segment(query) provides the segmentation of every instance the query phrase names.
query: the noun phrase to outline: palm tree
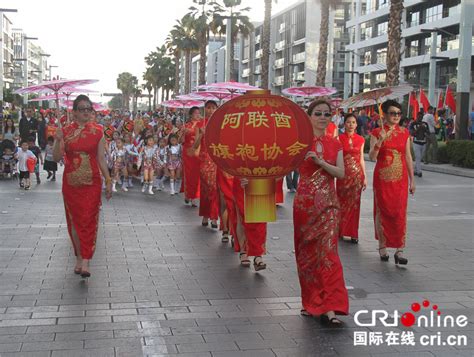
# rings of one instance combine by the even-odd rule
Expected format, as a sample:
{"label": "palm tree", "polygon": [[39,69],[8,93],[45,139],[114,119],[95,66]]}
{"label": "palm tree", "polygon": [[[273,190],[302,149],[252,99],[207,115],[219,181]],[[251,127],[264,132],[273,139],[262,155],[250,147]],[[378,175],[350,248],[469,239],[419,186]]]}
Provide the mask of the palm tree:
{"label": "palm tree", "polygon": [[175,67],[174,69],[175,75],[174,73],[175,84],[174,82],[173,92],[175,96],[179,94],[180,71],[180,65],[181,51],[179,47],[179,39],[172,36],[171,31],[165,41],[165,45],[167,49],[167,53],[173,57]]}
{"label": "palm tree", "polygon": [[148,92],[148,111],[151,111],[152,109],[151,101],[152,97],[151,93],[153,90],[153,86],[151,81],[147,79],[146,72],[143,75],[143,80],[144,78],[145,82],[146,83],[142,84],[142,88]]}
{"label": "palm tree", "polygon": [[270,42],[271,24],[271,20],[272,2],[277,0],[264,0],[265,6],[263,28],[262,39],[262,43],[261,74],[261,87],[264,89],[268,89],[269,66],[270,50]]}
{"label": "palm tree", "polygon": [[403,0],[391,0],[388,27],[388,38],[387,59],[386,82],[387,86],[395,86],[399,84],[399,80],[401,56],[401,28],[402,14],[404,7]]}
{"label": "palm tree", "polygon": [[117,79],[117,88],[122,91],[123,102],[123,106],[128,109],[130,104],[130,99],[131,95],[133,95],[135,87],[136,87],[138,83],[138,79],[130,73],[128,72],[122,72],[124,73],[120,73]]}
{"label": "palm tree", "polygon": [[321,6],[321,16],[320,31],[319,50],[317,63],[316,84],[318,86],[325,86],[327,61],[328,45],[329,23],[329,16],[330,0],[320,0]]}
{"label": "palm tree", "polygon": [[193,27],[193,20],[191,16],[187,13],[182,19],[177,21],[177,24],[173,28],[170,33],[170,40],[173,44],[178,49],[185,54],[185,94],[190,93],[191,65],[191,54],[198,49],[198,45]]}
{"label": "palm tree", "polygon": [[234,79],[234,45],[238,35],[240,34],[245,37],[248,37],[254,28],[248,16],[243,13],[250,11],[251,7],[239,8],[237,7],[241,5],[242,0],[223,0],[223,5],[217,2],[214,2],[214,14],[215,27],[220,33],[224,33],[228,30],[224,20],[228,18],[232,19],[231,37],[230,52],[230,56],[231,60],[229,64],[229,68],[231,75],[231,79]]}

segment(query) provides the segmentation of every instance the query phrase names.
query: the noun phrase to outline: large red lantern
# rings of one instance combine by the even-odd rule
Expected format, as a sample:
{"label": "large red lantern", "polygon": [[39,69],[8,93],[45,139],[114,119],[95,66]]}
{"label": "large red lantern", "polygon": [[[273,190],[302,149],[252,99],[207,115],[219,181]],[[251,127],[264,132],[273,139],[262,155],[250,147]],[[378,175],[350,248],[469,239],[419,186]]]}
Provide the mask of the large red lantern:
{"label": "large red lantern", "polygon": [[209,155],[218,166],[230,175],[248,178],[249,182],[245,190],[245,210],[246,222],[268,222],[276,220],[275,197],[275,178],[284,176],[298,167],[304,159],[305,155],[310,148],[313,138],[313,132],[311,124],[307,115],[298,105],[286,98],[272,94],[267,90],[255,90],[227,102],[215,111],[208,123],[205,132],[205,141]]}

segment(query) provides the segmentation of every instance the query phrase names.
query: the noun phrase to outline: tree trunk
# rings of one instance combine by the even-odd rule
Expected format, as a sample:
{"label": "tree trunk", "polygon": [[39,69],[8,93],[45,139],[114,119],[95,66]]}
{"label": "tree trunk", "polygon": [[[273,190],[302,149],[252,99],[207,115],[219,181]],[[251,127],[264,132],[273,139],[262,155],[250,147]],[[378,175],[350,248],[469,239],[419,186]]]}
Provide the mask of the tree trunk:
{"label": "tree trunk", "polygon": [[170,94],[170,89],[168,89],[170,88],[166,89],[166,100],[169,100]]}
{"label": "tree trunk", "polygon": [[265,4],[265,14],[263,26],[262,43],[261,73],[261,88],[265,89],[269,89],[269,66],[270,50],[271,16],[272,0],[264,0]]}
{"label": "tree trunk", "polygon": [[179,87],[180,71],[179,67],[180,63],[180,57],[178,53],[176,53],[174,57],[175,61],[175,81],[173,94],[175,96],[179,95]]}
{"label": "tree trunk", "polygon": [[325,87],[326,75],[328,45],[329,19],[329,0],[321,0],[321,14],[320,33],[319,50],[317,67],[316,80],[316,85]]}
{"label": "tree trunk", "polygon": [[163,102],[165,98],[165,92],[163,87],[161,87],[161,102]]}
{"label": "tree trunk", "polygon": [[152,106],[151,104],[152,96],[151,94],[152,90],[148,90],[148,101],[149,103],[148,108],[149,106],[148,111],[151,111]]}
{"label": "tree trunk", "polygon": [[[206,52],[207,48],[207,35],[204,43],[201,43],[200,50],[199,72],[199,77],[198,84],[201,85],[206,83],[206,68],[207,56]],[[204,36],[203,34],[203,38],[204,40]]]}
{"label": "tree trunk", "polygon": [[401,27],[402,13],[404,8],[403,4],[403,0],[391,0],[388,28],[387,64],[386,80],[387,86],[395,86],[399,84],[401,54],[400,50],[401,46]]}
{"label": "tree trunk", "polygon": [[157,87],[155,86],[153,86],[153,107],[156,108],[157,104]]}
{"label": "tree trunk", "polygon": [[191,63],[191,50],[186,50],[185,53],[185,94],[189,94],[190,92]]}

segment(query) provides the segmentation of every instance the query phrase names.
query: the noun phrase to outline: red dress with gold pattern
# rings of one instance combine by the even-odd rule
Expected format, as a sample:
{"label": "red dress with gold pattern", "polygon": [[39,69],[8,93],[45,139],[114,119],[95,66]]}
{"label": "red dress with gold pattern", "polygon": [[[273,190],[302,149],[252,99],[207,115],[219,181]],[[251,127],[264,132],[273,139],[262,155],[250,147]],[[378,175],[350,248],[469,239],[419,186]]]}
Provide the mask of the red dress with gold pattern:
{"label": "red dress with gold pattern", "polygon": [[98,227],[99,215],[99,209],[101,202],[101,190],[102,184],[98,161],[98,145],[103,136],[103,130],[101,126],[95,123],[89,122],[82,129],[75,121],[63,129],[65,149],[65,165],[62,190],[63,194],[69,235],[70,235],[76,256],[79,248],[75,246],[72,237],[72,228],[73,226],[80,241],[80,253],[83,259],[91,259],[94,253]]}
{"label": "red dress with gold pattern", "polygon": [[[406,162],[406,144],[409,137],[409,133],[407,129],[396,125],[393,130],[389,133],[389,127],[385,125],[384,127],[387,133],[387,137],[383,142],[378,154],[373,178],[375,238],[381,241],[381,246],[389,248],[401,248],[405,247],[407,216],[408,186],[408,176]],[[371,135],[378,139],[380,134],[381,128],[377,128],[372,131]]]}
{"label": "red dress with gold pattern", "polygon": [[[267,223],[245,223],[244,197],[245,193],[244,188],[242,188],[240,178],[234,176],[233,186],[233,190],[235,209],[235,221],[233,221],[233,232],[235,233],[234,240],[234,250],[237,252],[244,252],[249,256],[261,256],[266,254],[266,245]],[[239,237],[237,227],[237,215],[244,229],[246,240],[243,242],[243,237]]]}
{"label": "red dress with gold pattern", "polygon": [[[345,285],[342,265],[339,258],[337,245],[339,232],[339,205],[335,189],[335,178],[314,163],[313,159],[308,159],[299,167],[300,179],[293,207],[295,252],[301,291],[303,308],[312,315],[320,315],[332,310],[337,314],[348,314],[348,295]],[[338,152],[342,149],[340,142],[328,134],[314,139],[312,150],[323,157],[325,161],[332,165],[336,164]]]}
{"label": "red dress with gold pattern", "polygon": [[[208,154],[204,136],[203,134],[201,141],[199,157],[200,163],[200,193],[199,216],[203,217],[207,217],[213,220],[217,220],[219,215],[219,199],[217,189],[217,183],[216,179],[217,171],[217,167]],[[205,118],[203,125],[204,128],[207,122]]]}
{"label": "red dress with gold pattern", "polygon": [[363,169],[360,163],[361,159],[361,150],[366,140],[361,136],[357,134],[350,136],[345,133],[338,136],[343,148],[345,175],[344,179],[337,179],[337,183],[336,187],[341,209],[340,236],[345,236],[354,238],[358,238],[358,233],[360,213],[361,194],[364,180],[364,174]]}
{"label": "red dress with gold pattern", "polygon": [[194,145],[196,128],[203,125],[203,120],[191,120],[184,125],[184,131],[183,154],[182,158],[183,162],[183,185],[185,198],[190,200],[199,198],[200,187],[200,177],[199,173],[200,163],[199,156],[196,154],[189,155],[188,152],[190,148]]}

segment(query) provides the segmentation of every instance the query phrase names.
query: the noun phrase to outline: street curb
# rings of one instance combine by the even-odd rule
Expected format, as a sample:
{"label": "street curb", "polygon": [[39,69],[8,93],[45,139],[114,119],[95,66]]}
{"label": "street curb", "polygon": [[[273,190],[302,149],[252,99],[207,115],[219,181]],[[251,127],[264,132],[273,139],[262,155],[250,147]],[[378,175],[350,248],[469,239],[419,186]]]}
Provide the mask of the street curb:
{"label": "street curb", "polygon": [[[449,164],[431,164],[427,165],[422,163],[422,169],[423,171],[440,173],[445,174],[464,177],[470,178],[474,178],[474,170],[465,168],[456,167]],[[369,159],[368,154],[365,154],[364,157],[366,161],[375,162]]]}

